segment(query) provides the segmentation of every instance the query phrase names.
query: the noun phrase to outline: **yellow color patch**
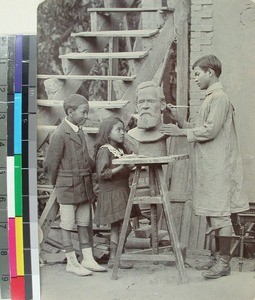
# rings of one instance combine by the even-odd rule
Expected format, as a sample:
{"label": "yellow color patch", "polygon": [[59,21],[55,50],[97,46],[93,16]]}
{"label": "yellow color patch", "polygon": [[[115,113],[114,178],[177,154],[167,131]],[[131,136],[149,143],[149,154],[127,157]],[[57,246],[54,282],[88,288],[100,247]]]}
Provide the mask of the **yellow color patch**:
{"label": "yellow color patch", "polygon": [[16,255],[17,271],[17,275],[20,276],[24,276],[24,255],[23,230],[23,218],[21,217],[16,217],[15,220],[16,238]]}

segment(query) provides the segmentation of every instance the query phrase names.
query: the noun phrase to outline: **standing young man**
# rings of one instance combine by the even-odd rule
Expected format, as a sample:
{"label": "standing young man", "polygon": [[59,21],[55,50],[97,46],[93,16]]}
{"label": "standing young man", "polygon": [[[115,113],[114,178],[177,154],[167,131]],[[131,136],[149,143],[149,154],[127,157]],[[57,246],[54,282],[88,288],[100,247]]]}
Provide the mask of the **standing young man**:
{"label": "standing young man", "polygon": [[181,119],[176,110],[169,105],[168,108],[173,119],[177,120],[178,126],[171,124],[165,125],[161,128],[161,132],[167,135],[174,136],[186,136],[189,143],[193,143],[193,147],[191,152],[192,160],[193,202],[194,209],[196,214],[206,216],[208,224],[214,229],[216,238],[216,245],[219,244],[220,255],[215,263],[213,263],[210,269],[201,274],[206,278],[217,278],[230,274],[229,254],[231,245],[232,226],[230,217],[231,213],[236,213],[249,209],[248,201],[242,190],[243,177],[242,164],[234,122],[234,109],[219,80],[221,73],[221,63],[218,58],[212,55],[202,57],[196,61],[192,67],[195,73],[195,80],[198,86],[202,90],[206,90],[206,98],[201,106],[195,123],[191,124]]}

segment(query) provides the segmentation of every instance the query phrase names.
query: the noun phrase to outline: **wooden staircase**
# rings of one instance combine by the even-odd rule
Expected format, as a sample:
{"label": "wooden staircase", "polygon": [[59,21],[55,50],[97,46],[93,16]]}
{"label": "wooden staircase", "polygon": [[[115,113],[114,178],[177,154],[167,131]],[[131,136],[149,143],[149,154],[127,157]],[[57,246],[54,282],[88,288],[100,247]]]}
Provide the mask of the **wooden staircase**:
{"label": "wooden staircase", "polygon": [[[127,123],[130,117],[135,112],[135,89],[140,82],[153,79],[158,70],[162,67],[162,63],[174,39],[173,15],[174,9],[160,5],[161,1],[157,0],[142,0],[142,7],[132,8],[133,1],[126,0],[126,7],[109,7],[112,1],[104,0],[105,8],[92,8],[88,9],[91,15],[91,32],[71,33],[75,39],[79,53],[60,53],[59,57],[62,61],[63,75],[56,75],[40,74],[37,76],[38,80],[45,80],[45,87],[49,86],[48,99],[38,99],[38,148],[39,150],[47,139],[50,132],[54,130],[64,116],[62,105],[65,98],[78,91],[84,81],[99,80],[107,81],[107,96],[105,101],[90,101],[90,119],[93,120],[91,127],[84,127],[84,132],[90,134],[94,134],[98,132],[98,127],[102,119],[112,114],[117,114]],[[128,30],[126,13],[140,13],[140,24],[138,30]],[[91,75],[90,71],[96,61],[103,61],[108,60],[108,74]],[[118,63],[119,59],[123,59],[127,60],[129,67],[128,73],[124,76],[118,74]],[[164,17],[164,24],[161,29],[153,19],[156,13]],[[120,52],[118,48],[119,38],[125,38],[127,51]],[[152,21],[149,23],[142,20],[148,19],[148,13]],[[136,39],[132,47],[130,38]],[[121,23],[123,30],[115,30],[120,28]],[[107,46],[109,52],[104,52]]]}

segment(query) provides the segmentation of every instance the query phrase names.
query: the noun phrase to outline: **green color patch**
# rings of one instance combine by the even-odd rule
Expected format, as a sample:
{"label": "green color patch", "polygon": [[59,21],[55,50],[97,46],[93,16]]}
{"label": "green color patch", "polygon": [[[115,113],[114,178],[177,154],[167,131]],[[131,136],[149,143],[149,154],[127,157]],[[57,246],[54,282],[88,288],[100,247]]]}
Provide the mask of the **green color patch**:
{"label": "green color patch", "polygon": [[22,217],[22,155],[16,155],[14,156],[15,174],[15,216],[18,217]]}

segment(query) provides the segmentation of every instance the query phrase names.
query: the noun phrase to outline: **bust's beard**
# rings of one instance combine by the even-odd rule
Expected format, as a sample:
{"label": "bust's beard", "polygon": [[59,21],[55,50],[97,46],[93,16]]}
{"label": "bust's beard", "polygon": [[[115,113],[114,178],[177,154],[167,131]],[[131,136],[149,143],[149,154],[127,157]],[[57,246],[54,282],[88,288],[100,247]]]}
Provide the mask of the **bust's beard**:
{"label": "bust's beard", "polygon": [[158,116],[157,117],[149,114],[143,114],[143,115],[138,117],[137,126],[138,128],[143,129],[151,129],[156,127],[160,122],[160,120]]}

